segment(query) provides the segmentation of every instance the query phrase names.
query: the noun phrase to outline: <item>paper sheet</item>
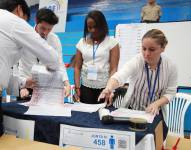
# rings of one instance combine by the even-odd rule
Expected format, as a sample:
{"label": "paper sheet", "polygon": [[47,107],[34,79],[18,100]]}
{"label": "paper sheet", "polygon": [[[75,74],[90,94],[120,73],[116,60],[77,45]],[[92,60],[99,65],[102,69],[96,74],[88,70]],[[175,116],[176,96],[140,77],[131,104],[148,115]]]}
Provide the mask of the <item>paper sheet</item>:
{"label": "paper sheet", "polygon": [[38,85],[33,89],[33,94],[30,102],[32,105],[40,103],[58,104],[63,103],[64,99],[64,89],[63,76],[63,72],[58,70],[59,71],[53,71],[51,72],[47,70],[45,66],[41,65],[34,65],[31,72],[32,74],[32,78],[36,81]]}
{"label": "paper sheet", "polygon": [[49,116],[62,116],[71,117],[71,107],[68,107],[68,105],[62,104],[59,105],[58,103],[58,105],[54,104],[55,105],[45,104],[42,104],[38,105],[30,106],[28,110],[25,114],[30,115],[34,115]]}
{"label": "paper sheet", "polygon": [[98,109],[103,108],[106,106],[106,103],[96,104],[87,104],[83,103],[79,102],[81,103],[74,103],[72,107],[72,110],[75,111],[86,112],[90,113],[98,111]]}
{"label": "paper sheet", "polygon": [[138,118],[147,120],[148,123],[152,123],[154,119],[155,115],[153,115],[149,113],[147,113],[144,111],[133,110],[124,108],[120,108],[116,110],[111,112],[111,116],[118,118]]}

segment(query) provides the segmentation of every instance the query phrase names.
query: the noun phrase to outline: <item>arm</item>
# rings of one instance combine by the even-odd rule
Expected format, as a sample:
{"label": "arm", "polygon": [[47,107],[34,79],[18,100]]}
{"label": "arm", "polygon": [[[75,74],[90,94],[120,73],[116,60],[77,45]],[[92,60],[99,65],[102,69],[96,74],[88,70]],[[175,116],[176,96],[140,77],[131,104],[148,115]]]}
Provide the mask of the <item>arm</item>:
{"label": "arm", "polygon": [[110,78],[106,86],[106,87],[101,93],[98,98],[98,101],[102,100],[100,99],[105,99],[105,102],[109,104],[108,105],[109,107],[112,103],[112,99],[114,95],[113,92],[113,90],[117,88],[118,86],[119,88],[119,82],[114,78]]}
{"label": "arm", "polygon": [[70,84],[68,80],[66,80],[65,82],[64,80],[65,90],[65,94],[64,92],[66,98],[67,97],[70,95],[71,88]]}
{"label": "arm", "polygon": [[82,66],[83,61],[82,57],[82,54],[78,49],[76,53],[75,59],[76,63],[75,61],[74,72],[75,87],[76,92],[78,97],[80,97],[80,74]]}
{"label": "arm", "polygon": [[58,55],[56,51],[50,46],[49,46],[45,40],[41,38],[39,34],[35,32],[33,28],[31,27],[23,20],[15,24],[12,30],[12,35],[11,35],[17,43],[20,48],[24,47],[26,48],[25,50],[29,51],[34,55],[38,57],[42,63],[46,65],[50,68],[54,70],[58,68]]}
{"label": "arm", "polygon": [[168,79],[168,83],[166,88],[164,92],[163,93],[162,97],[151,104],[146,108],[146,111],[154,114],[158,114],[159,110],[159,108],[163,106],[171,101],[173,97],[176,93],[177,83],[177,71],[176,66],[172,66],[168,68],[170,68]]}
{"label": "arm", "polygon": [[110,77],[117,71],[119,59],[120,53],[119,49],[119,45],[117,44],[115,47],[110,50],[110,57],[109,61],[110,63]]}
{"label": "arm", "polygon": [[56,34],[52,33],[49,33],[48,38],[47,40],[50,45],[54,47],[52,48],[56,48],[54,49],[57,50],[58,54],[58,60],[60,65],[59,69],[61,70],[62,74],[62,80],[64,83],[64,93],[65,97],[68,97],[70,94],[71,89],[70,84],[68,80],[68,76],[66,70],[65,65],[63,61],[62,52],[62,46],[59,38]]}
{"label": "arm", "polygon": [[141,56],[137,56],[135,57],[124,65],[121,70],[118,71],[109,79],[105,89],[103,90],[98,99],[98,101],[105,98],[105,100],[110,106],[112,102],[113,93],[113,90],[119,87],[120,86],[122,86],[127,81],[128,77],[135,76],[136,76],[137,72],[139,68],[138,65],[139,67],[139,57]]}

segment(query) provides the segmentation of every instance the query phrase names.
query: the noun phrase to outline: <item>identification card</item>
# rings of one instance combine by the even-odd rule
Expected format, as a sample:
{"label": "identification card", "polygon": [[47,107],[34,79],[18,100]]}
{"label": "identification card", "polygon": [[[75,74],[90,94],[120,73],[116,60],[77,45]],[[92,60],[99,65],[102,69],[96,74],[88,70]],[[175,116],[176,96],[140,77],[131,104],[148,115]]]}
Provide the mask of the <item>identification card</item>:
{"label": "identification card", "polygon": [[92,80],[97,80],[97,74],[98,70],[96,66],[94,65],[90,65],[89,64],[88,69],[87,79]]}

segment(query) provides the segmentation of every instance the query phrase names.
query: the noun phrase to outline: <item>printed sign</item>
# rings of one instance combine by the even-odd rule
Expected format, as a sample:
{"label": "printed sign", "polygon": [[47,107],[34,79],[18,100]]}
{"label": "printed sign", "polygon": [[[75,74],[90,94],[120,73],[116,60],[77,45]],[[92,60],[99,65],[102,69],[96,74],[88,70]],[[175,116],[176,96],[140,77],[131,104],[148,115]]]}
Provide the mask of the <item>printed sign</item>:
{"label": "printed sign", "polygon": [[122,131],[113,130],[105,129],[92,128],[76,127],[62,124],[60,127],[61,127],[60,132],[60,140],[59,144],[62,148],[63,147],[66,145],[70,145],[80,147],[84,150],[98,149],[101,150],[117,150],[115,149],[122,150],[134,150],[135,148],[135,134],[134,132]]}

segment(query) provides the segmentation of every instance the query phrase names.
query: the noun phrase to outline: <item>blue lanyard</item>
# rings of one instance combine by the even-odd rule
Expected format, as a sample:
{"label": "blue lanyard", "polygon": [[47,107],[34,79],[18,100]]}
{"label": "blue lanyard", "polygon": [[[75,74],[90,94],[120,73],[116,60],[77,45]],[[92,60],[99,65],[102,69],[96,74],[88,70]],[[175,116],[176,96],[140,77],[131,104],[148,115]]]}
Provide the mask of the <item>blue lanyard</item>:
{"label": "blue lanyard", "polygon": [[147,74],[147,79],[149,91],[149,94],[148,92],[150,103],[152,101],[155,89],[156,85],[157,79],[159,79],[160,70],[161,58],[160,59],[157,66],[157,74],[156,72],[154,83],[152,93],[151,90],[151,83],[152,77],[150,80],[149,74],[149,70],[148,65],[149,64],[145,63],[145,66]]}
{"label": "blue lanyard", "polygon": [[97,50],[99,46],[99,44],[94,44],[94,41],[93,44],[93,63],[95,59],[95,55]]}

